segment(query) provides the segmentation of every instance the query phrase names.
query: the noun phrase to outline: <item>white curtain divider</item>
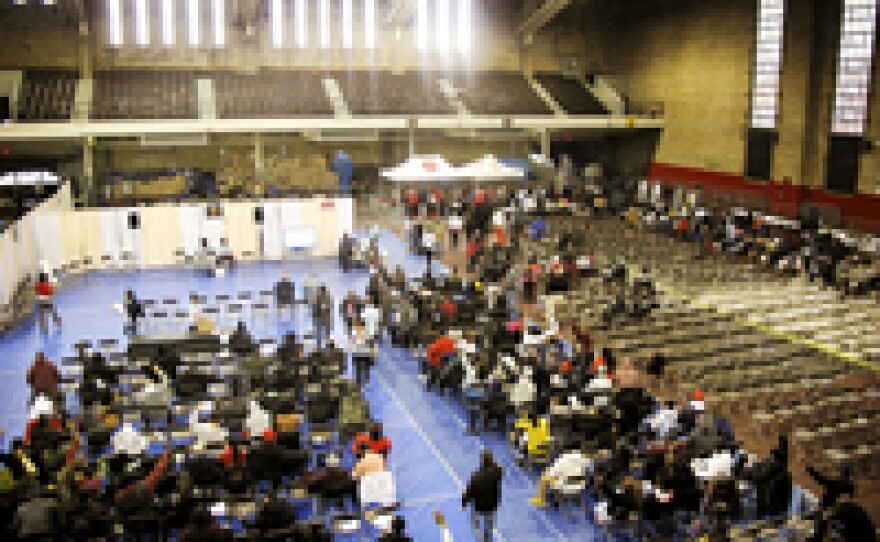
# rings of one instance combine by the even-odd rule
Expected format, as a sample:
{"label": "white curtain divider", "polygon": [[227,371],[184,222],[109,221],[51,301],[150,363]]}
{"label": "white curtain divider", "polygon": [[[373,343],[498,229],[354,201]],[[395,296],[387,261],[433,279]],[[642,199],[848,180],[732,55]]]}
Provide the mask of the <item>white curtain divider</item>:
{"label": "white curtain divider", "polygon": [[10,305],[16,283],[14,269],[14,260],[12,256],[15,246],[12,237],[12,229],[7,229],[0,237],[0,255],[4,255],[0,259],[0,304],[5,305]]}
{"label": "white curtain divider", "polygon": [[207,238],[209,247],[216,249],[220,244],[221,239],[226,237],[226,225],[224,217],[208,217],[206,207],[201,207],[202,215],[202,237]]}
{"label": "white curtain divider", "polygon": [[184,205],[178,208],[180,239],[180,246],[188,256],[192,256],[200,250],[200,241],[202,237],[202,222],[205,211],[200,205]]}
{"label": "white curtain divider", "polygon": [[254,253],[258,252],[258,230],[254,220],[254,210],[256,206],[253,202],[246,201],[242,202],[226,202],[224,209],[224,218],[226,226],[226,234],[235,258],[241,258],[245,252]]}
{"label": "white curtain divider", "polygon": [[275,201],[267,201],[263,203],[264,211],[264,248],[265,254],[268,259],[282,259],[284,251],[283,244],[282,203]]}
{"label": "white curtain divider", "polygon": [[50,209],[42,210],[34,215],[34,230],[37,252],[37,257],[41,270],[58,270],[65,262],[64,246],[62,236],[62,226],[61,222],[64,211]]}
{"label": "white curtain divider", "polygon": [[102,242],[102,248],[101,255],[109,255],[112,260],[119,260],[123,249],[122,227],[124,224],[126,209],[104,209],[99,212],[101,226]]}

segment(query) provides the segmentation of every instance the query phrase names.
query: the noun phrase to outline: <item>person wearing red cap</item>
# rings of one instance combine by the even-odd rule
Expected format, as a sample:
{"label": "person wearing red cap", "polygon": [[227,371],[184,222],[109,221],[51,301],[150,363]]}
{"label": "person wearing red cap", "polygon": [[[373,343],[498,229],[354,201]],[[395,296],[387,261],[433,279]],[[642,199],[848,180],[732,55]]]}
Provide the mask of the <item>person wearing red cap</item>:
{"label": "person wearing red cap", "polygon": [[61,324],[61,319],[54,305],[54,287],[47,273],[40,273],[35,288],[35,292],[39,317],[39,324],[42,332],[46,332],[48,328],[47,318],[47,314],[51,315],[55,326],[60,328]]}
{"label": "person wearing red cap", "polygon": [[442,371],[445,365],[445,359],[455,352],[455,343],[449,336],[443,336],[435,340],[427,350],[428,372],[428,377],[427,388],[430,389],[439,382]]}
{"label": "person wearing red cap", "polygon": [[389,438],[383,435],[383,429],[381,423],[372,423],[369,433],[361,433],[356,436],[352,445],[352,454],[357,455],[364,445],[372,452],[380,455],[387,460],[388,455],[392,448],[392,444]]}

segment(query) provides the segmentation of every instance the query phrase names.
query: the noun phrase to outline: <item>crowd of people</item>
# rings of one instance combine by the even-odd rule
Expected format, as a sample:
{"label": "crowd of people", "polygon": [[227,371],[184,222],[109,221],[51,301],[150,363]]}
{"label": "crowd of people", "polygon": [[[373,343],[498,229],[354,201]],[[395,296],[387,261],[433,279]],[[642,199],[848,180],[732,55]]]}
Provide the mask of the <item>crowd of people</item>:
{"label": "crowd of people", "polygon": [[[119,358],[83,345],[73,363],[79,370],[74,393],[66,394],[62,370],[40,353],[27,375],[32,394],[27,430],[0,459],[0,492],[5,536],[28,540],[87,539],[177,539],[329,540],[354,517],[376,525],[375,535],[383,541],[409,541],[403,516],[395,513],[394,480],[388,465],[394,448],[362,396],[381,344],[412,350],[427,390],[459,398],[467,413],[467,433],[498,432],[507,436],[520,466],[536,476],[536,494],[524,506],[568,508],[577,505],[598,524],[646,539],[726,540],[732,524],[750,519],[787,516],[793,502],[788,443],[783,435],[769,458],[761,460],[743,450],[728,424],[706,412],[704,395],[696,390],[684,404],[658,400],[645,389],[633,365],[604,346],[576,321],[557,322],[552,303],[594,274],[628,285],[606,310],[605,325],[651,312],[658,299],[647,269],[634,276],[622,261],[604,267],[581,251],[573,223],[553,232],[556,252],[542,259],[522,255],[521,246],[549,235],[546,213],[606,212],[594,190],[476,190],[447,199],[438,190],[399,199],[408,214],[407,235],[412,248],[430,259],[425,274],[416,278],[386,267],[375,237],[364,244],[363,258],[355,256],[355,241],[348,236],[341,242],[340,263],[346,271],[362,265],[370,272],[366,289],[336,300],[316,277],[306,277],[300,290],[285,276],[274,287],[278,311],[307,309],[314,323],[308,340],[289,332],[272,349],[253,338],[243,322],[223,338],[158,346],[150,357],[127,352]],[[874,539],[874,527],[852,499],[854,488],[850,474],[810,473],[827,489],[814,515],[813,541],[833,535],[861,541]],[[491,541],[502,496],[502,466],[485,451],[462,496],[462,507],[470,507],[477,538]],[[119,310],[128,317],[127,330],[133,337],[145,315],[142,302],[129,290]],[[445,255],[465,257],[446,274],[433,276],[430,261]],[[214,339],[221,333],[197,320],[190,322],[190,334]],[[337,310],[345,343],[333,341]],[[449,541],[445,519],[438,513],[436,521]],[[662,359],[650,371],[662,374]]]}
{"label": "crowd of people", "polygon": [[[546,234],[540,213],[524,213],[529,192],[477,192],[446,207],[435,204],[442,198],[433,197],[426,209],[409,204],[411,245],[418,248],[425,233],[446,216],[463,217],[448,222],[448,246],[453,247],[456,230],[464,231],[468,272],[455,268],[445,277],[412,283],[408,293],[395,292],[393,296],[414,301],[414,309],[392,309],[392,322],[404,314],[405,330],[416,330],[415,340],[403,333],[391,338],[401,345],[425,345],[422,367],[427,388],[459,397],[468,415],[468,432],[500,431],[508,434],[522,465],[538,473],[538,491],[531,503],[537,506],[557,505],[589,495],[594,519],[619,528],[627,525],[650,539],[672,539],[680,535],[723,540],[732,525],[758,517],[786,517],[793,504],[787,439],[783,434],[770,457],[762,460],[742,449],[728,422],[706,413],[703,394],[697,390],[683,405],[655,399],[632,377],[634,367],[597,343],[577,322],[558,322],[553,318],[552,297],[577,288],[581,277],[596,275],[628,285],[603,313],[606,326],[613,326],[619,317],[639,317],[657,305],[657,295],[647,268],[634,274],[622,261],[600,268],[590,255],[579,252],[576,233],[564,226],[554,234],[558,250],[540,261],[524,259],[519,247]],[[845,471],[838,477],[814,473],[828,493],[848,496],[841,501],[824,499],[815,512],[814,540],[823,540],[830,524],[836,521],[837,535],[849,540],[872,540],[875,532],[865,512],[853,501],[852,479]],[[648,364],[648,373],[661,376],[665,364],[661,356]],[[431,245],[445,246],[432,238]]]}
{"label": "crowd of people", "polygon": [[880,290],[880,259],[875,249],[846,232],[832,229],[815,215],[794,219],[775,216],[749,209],[739,208],[718,209],[694,200],[676,196],[673,190],[653,196],[643,193],[638,204],[633,206],[627,216],[630,222],[687,242],[698,243],[704,254],[726,254],[750,260],[768,269],[791,275],[805,274],[812,280],[819,280],[848,294],[861,295]]}

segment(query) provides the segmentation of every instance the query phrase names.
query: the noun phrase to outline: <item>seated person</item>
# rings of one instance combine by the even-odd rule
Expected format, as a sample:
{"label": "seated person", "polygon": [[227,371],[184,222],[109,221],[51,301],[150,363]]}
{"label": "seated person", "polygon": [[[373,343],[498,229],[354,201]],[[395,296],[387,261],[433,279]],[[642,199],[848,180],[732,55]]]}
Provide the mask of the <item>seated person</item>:
{"label": "seated person", "polygon": [[531,457],[545,458],[549,456],[551,439],[549,423],[549,419],[543,416],[539,417],[533,408],[531,409],[516,421],[515,426],[516,431],[511,434],[511,438],[516,443],[520,453],[526,456]]}
{"label": "seated person", "polygon": [[412,538],[405,535],[405,521],[403,517],[399,516],[395,516],[392,521],[390,530],[383,533],[378,540],[381,542],[412,542]]}
{"label": "seated person", "polygon": [[239,321],[236,328],[230,337],[229,342],[230,350],[235,354],[242,357],[254,354],[257,350],[257,346],[254,342],[243,321]]}
{"label": "seated person", "polygon": [[530,501],[536,506],[541,507],[546,506],[546,493],[549,488],[560,495],[572,495],[582,492],[586,487],[586,478],[591,472],[592,460],[587,454],[586,446],[572,445],[569,450],[560,455],[556,460],[544,473],[541,477],[536,496]]}
{"label": "seated person", "polygon": [[259,534],[261,540],[270,539],[286,540],[296,517],[296,511],[293,506],[283,499],[277,497],[271,493],[265,496],[250,527],[250,528]]}
{"label": "seated person", "polygon": [[275,300],[277,309],[289,308],[293,307],[295,303],[295,285],[289,278],[287,275],[282,275],[280,280],[275,284]]}
{"label": "seated person", "polygon": [[234,255],[227,238],[222,238],[216,251],[217,263],[218,266],[224,266],[231,267],[234,262]]}
{"label": "seated person", "polygon": [[362,433],[356,436],[355,440],[352,445],[352,452],[357,455],[361,444],[366,444],[372,452],[379,454],[386,458],[391,450],[392,446],[390,439],[383,435],[382,425],[379,423],[372,423],[369,433]]}
{"label": "seated person", "polygon": [[318,497],[318,514],[322,513],[325,505],[328,501],[342,508],[344,500],[348,499],[353,503],[357,498],[357,484],[348,471],[340,467],[339,457],[334,454],[329,454],[324,457],[323,466],[320,470],[306,473],[301,479],[309,493]]}
{"label": "seated person", "polygon": [[386,468],[385,457],[371,450],[369,444],[365,442],[361,442],[356,455],[357,461],[353,473],[353,479],[358,480],[364,477],[374,474],[385,472]]}

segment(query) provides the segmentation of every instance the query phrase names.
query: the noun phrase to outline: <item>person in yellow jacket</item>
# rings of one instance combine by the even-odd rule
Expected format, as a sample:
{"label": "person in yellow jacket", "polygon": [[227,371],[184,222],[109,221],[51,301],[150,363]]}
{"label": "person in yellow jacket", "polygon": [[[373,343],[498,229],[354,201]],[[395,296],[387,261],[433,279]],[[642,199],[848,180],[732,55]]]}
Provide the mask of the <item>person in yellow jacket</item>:
{"label": "person in yellow jacket", "polygon": [[531,457],[544,457],[549,455],[549,446],[551,439],[549,421],[546,417],[538,417],[531,412],[527,412],[517,420],[515,424],[516,431],[512,435],[512,439],[516,442],[519,431],[525,442],[526,450],[527,455]]}

